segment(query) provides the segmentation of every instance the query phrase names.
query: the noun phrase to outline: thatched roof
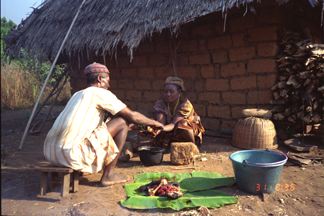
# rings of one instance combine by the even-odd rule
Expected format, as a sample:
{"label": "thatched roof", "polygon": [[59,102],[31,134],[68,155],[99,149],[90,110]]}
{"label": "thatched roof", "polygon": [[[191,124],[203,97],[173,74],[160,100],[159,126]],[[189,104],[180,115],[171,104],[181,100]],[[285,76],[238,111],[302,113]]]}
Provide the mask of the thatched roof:
{"label": "thatched roof", "polygon": [[[160,32],[165,29],[169,29],[175,33],[180,25],[192,21],[197,18],[214,12],[221,11],[224,13],[233,7],[242,5],[247,6],[256,0],[87,0],[82,8],[78,18],[66,43],[63,50],[64,54],[70,56],[85,50],[95,51],[99,54],[108,53],[113,53],[118,46],[126,47],[130,55],[143,39],[151,36],[156,32]],[[41,5],[32,12],[30,16],[19,25],[6,39],[9,53],[16,56],[21,48],[29,50],[32,54],[44,56],[53,60],[57,52],[82,0],[45,0]],[[319,0],[308,0],[312,6],[317,4]],[[288,0],[277,0],[277,2],[288,2]]]}

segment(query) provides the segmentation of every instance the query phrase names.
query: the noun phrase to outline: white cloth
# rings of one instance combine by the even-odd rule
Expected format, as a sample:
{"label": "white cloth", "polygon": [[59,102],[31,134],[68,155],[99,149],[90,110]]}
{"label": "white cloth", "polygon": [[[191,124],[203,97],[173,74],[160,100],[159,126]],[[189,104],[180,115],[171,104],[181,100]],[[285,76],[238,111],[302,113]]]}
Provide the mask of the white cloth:
{"label": "white cloth", "polygon": [[85,89],[77,92],[71,97],[64,109],[57,118],[52,127],[48,133],[44,143],[44,155],[47,160],[57,165],[61,165],[84,172],[92,173],[99,172],[102,168],[113,160],[117,155],[119,151],[115,143],[107,129],[104,119],[105,111],[115,115],[127,106],[121,101],[110,91],[102,88],[94,87],[89,87]]}

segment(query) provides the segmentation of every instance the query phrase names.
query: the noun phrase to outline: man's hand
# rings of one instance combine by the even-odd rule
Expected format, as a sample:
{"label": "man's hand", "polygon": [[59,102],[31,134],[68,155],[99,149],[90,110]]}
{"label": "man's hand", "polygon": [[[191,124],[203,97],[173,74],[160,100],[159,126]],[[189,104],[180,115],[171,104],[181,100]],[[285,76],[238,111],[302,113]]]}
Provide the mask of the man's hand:
{"label": "man's hand", "polygon": [[[169,132],[173,130],[175,125],[173,123],[166,125],[161,124],[163,123],[158,122],[158,124],[154,126],[149,126],[147,127],[147,131],[153,135],[154,137],[161,133],[162,131],[165,132]],[[162,125],[162,129],[160,126],[158,125]]]}
{"label": "man's hand", "polygon": [[151,136],[156,137],[161,131],[161,129],[157,129],[150,127],[152,126],[147,126],[147,131]]}
{"label": "man's hand", "polygon": [[153,120],[153,124],[150,126],[153,127],[154,129],[163,130],[164,130],[164,125],[161,123],[157,121]]}

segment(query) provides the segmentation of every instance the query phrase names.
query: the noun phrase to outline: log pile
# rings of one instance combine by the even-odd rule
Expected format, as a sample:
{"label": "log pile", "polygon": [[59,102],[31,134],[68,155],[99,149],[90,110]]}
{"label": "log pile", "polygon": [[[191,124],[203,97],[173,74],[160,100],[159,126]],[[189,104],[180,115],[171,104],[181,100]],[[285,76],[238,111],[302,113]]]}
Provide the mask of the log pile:
{"label": "log pile", "polygon": [[272,88],[274,109],[272,110],[273,114],[273,120],[279,122],[283,123],[295,132],[304,132],[305,125],[313,125],[323,122],[324,104],[324,44],[313,44],[308,40],[303,39],[300,34],[286,31],[280,44],[281,52],[277,61],[278,69],[278,77],[277,82]]}

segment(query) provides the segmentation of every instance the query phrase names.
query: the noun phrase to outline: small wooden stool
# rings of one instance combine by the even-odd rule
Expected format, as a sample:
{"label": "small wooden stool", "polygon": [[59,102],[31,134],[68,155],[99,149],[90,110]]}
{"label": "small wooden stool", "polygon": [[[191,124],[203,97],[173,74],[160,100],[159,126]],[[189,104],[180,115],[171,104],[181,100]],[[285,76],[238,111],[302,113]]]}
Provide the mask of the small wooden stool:
{"label": "small wooden stool", "polygon": [[49,185],[51,191],[52,187],[52,183],[53,177],[55,175],[60,175],[61,179],[61,196],[63,197],[67,196],[70,192],[70,185],[72,188],[72,192],[76,192],[78,191],[79,179],[79,172],[67,167],[61,167],[55,166],[51,164],[48,162],[41,162],[40,165],[35,167],[35,171],[36,170],[40,171],[41,176],[40,181],[40,195],[45,196],[48,191],[47,189]]}

